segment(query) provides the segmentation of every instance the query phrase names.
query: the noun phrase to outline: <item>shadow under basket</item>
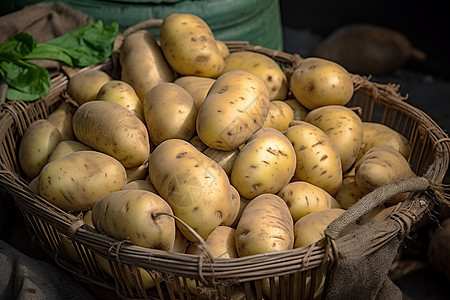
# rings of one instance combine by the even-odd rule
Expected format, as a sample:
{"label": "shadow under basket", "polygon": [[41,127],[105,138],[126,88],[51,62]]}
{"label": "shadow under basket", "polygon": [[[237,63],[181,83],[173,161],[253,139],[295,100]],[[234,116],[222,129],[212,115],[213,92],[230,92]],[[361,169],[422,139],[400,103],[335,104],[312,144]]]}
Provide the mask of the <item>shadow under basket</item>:
{"label": "shadow under basket", "polygon": [[[122,298],[137,299],[309,299],[325,297],[331,282],[343,274],[333,272],[341,259],[339,244],[335,242],[336,237],[328,236],[315,244],[291,250],[231,259],[219,259],[155,250],[136,246],[124,241],[119,241],[99,233],[84,223],[79,215],[73,215],[59,209],[31,191],[18,162],[18,147],[26,129],[35,120],[45,118],[63,102],[68,100],[65,93],[69,77],[61,72],[53,78],[49,94],[35,102],[7,101],[1,105],[0,134],[1,144],[0,152],[1,166],[0,177],[1,189],[11,195],[22,213],[34,240],[56,264],[74,274],[75,278],[92,285],[109,289]],[[355,94],[347,106],[357,108],[362,120],[382,123],[401,133],[411,142],[412,151],[408,161],[417,175],[436,185],[440,185],[447,170],[450,148],[447,136],[432,119],[423,112],[407,103],[397,94],[398,86],[378,84],[358,75],[352,75],[354,79]],[[389,219],[406,225],[390,234],[378,239],[375,245],[368,245],[374,252],[393,239],[401,240],[411,230],[419,225],[425,214],[431,212],[437,200],[436,194],[427,190],[413,193],[399,205],[394,214]],[[269,56],[281,65],[288,77],[301,60],[300,56],[251,45],[246,42],[226,42],[231,52],[246,50],[262,53]],[[101,65],[75,70],[75,74],[92,69],[101,69],[111,74],[117,74],[117,52],[112,57]],[[351,239],[347,232],[347,240]]]}

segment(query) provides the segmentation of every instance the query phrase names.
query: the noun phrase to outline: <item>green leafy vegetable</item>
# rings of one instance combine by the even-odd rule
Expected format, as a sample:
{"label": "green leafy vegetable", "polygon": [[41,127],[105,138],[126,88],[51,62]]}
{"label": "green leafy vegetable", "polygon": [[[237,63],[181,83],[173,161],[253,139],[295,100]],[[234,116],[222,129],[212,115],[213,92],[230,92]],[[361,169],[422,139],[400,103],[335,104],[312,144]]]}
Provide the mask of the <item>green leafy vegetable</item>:
{"label": "green leafy vegetable", "polygon": [[61,36],[45,43],[37,44],[33,37],[26,33],[19,33],[1,44],[0,45],[0,74],[8,85],[7,98],[9,99],[29,101],[36,100],[48,93],[50,86],[50,76],[46,69],[28,61],[33,59],[38,61],[42,59],[59,61],[73,67],[83,67],[98,64],[104,62],[111,54],[114,42],[119,31],[119,27],[117,22],[113,22],[110,26],[105,27],[100,19],[77,30]]}

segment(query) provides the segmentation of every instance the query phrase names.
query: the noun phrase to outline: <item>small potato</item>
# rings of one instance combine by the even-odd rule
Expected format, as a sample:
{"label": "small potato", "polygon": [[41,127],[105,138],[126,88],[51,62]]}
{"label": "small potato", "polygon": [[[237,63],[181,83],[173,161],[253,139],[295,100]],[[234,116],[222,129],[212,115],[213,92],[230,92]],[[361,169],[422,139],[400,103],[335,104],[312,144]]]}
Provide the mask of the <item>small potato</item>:
{"label": "small potato", "polygon": [[268,88],[269,94],[271,100],[284,100],[286,97],[288,89],[288,83],[286,75],[278,64],[270,57],[261,53],[249,51],[237,51],[228,55],[225,59],[225,66],[222,72],[222,74],[232,70],[244,70],[252,73],[260,77],[264,82]]}
{"label": "small potato", "polygon": [[332,221],[333,221],[343,214],[347,210],[341,209],[328,209],[311,213],[301,218],[295,222],[294,229],[294,233],[295,239],[294,248],[297,248],[313,244],[325,237],[324,231]]}
{"label": "small potato", "polygon": [[311,110],[309,110],[301,104],[295,99],[288,99],[283,101],[290,106],[294,113],[293,120],[304,120],[304,119],[309,112]]}
{"label": "small potato", "polygon": [[148,175],[148,161],[147,161],[142,164],[138,166],[130,168],[126,168],[127,176],[127,183],[128,183],[135,180],[141,180],[145,179]]}
{"label": "small potato", "polygon": [[224,59],[230,54],[230,51],[227,45],[224,41],[220,40],[216,40],[217,48],[218,46],[219,51]]}
{"label": "small potato", "polygon": [[176,77],[175,73],[167,62],[154,36],[147,30],[139,30],[126,37],[120,50],[121,80],[131,85],[142,102],[145,96],[149,90],[161,82],[172,82]]}
{"label": "small potato", "polygon": [[228,151],[224,151],[208,147],[203,151],[203,155],[204,154],[218,163],[224,170],[227,174],[229,177],[234,164],[234,163],[240,151],[239,148]]}
{"label": "small potato", "polygon": [[162,82],[157,85],[146,94],[143,104],[144,109],[145,121],[151,139],[155,146],[168,139],[179,139],[188,140],[192,138],[195,133],[196,120],[198,111],[197,107],[193,100],[192,96],[182,87],[174,83]]}
{"label": "small potato", "polygon": [[[235,234],[236,230],[230,227],[221,225],[219,226],[206,238],[205,243],[207,247],[213,258],[237,258],[238,256],[236,249],[235,238]],[[186,254],[202,255],[202,248],[201,244],[197,243],[191,243],[186,250]]]}
{"label": "small potato", "polygon": [[19,146],[18,157],[20,165],[26,176],[30,179],[36,177],[47,162],[48,158],[52,152],[63,139],[61,133],[55,126],[45,119],[40,119],[31,123],[29,127],[25,131]]}
{"label": "small potato", "polygon": [[391,128],[386,125],[381,123],[371,122],[363,122],[363,148],[358,157],[358,159],[362,157],[367,151],[377,145],[388,145],[399,151],[407,160],[411,152],[411,146],[409,141],[403,135]]}
{"label": "small potato", "polygon": [[358,201],[364,194],[359,188],[357,185],[355,180],[351,180],[353,181],[344,182],[340,188],[337,192],[335,196],[335,198],[339,204],[343,209],[347,209]]}
{"label": "small potato", "polygon": [[247,71],[239,70],[234,70],[221,75],[212,86],[198,113],[196,126],[198,137],[208,146],[220,150],[232,150],[237,148],[243,144],[252,134],[262,127],[269,111],[270,101],[267,88],[261,78]]}
{"label": "small potato", "polygon": [[250,202],[253,199],[248,199],[241,196],[240,197],[240,203],[238,212],[236,217],[231,226],[231,227],[236,228],[236,227],[240,220],[243,211]]}
{"label": "small potato", "polygon": [[56,110],[49,115],[46,119],[56,127],[60,132],[63,140],[73,140],[75,137],[73,131],[72,121],[73,115],[73,106],[68,102],[62,102]]}
{"label": "small potato", "polygon": [[251,199],[263,193],[276,193],[291,180],[294,174],[296,166],[296,158],[295,151],[290,141],[280,132],[272,128],[262,128],[253,135],[241,150],[236,158],[231,172],[230,181],[243,197]]}
{"label": "small potato", "polygon": [[105,72],[101,70],[88,70],[77,74],[68,80],[67,91],[68,95],[80,105],[81,105],[89,101],[95,100],[102,86],[109,81],[112,80],[111,76]]}
{"label": "small potato", "polygon": [[279,196],[272,194],[262,194],[251,200],[244,210],[236,229],[236,247],[239,257],[286,250],[292,249],[294,241],[293,225],[293,221],[286,203]]}
{"label": "small potato", "polygon": [[343,174],[341,161],[339,153],[336,147],[326,133],[316,126],[303,121],[297,121],[297,125],[290,127],[286,132],[286,136],[291,142],[295,150],[297,162],[294,178],[311,183],[327,191],[330,195],[334,195],[341,186]]}
{"label": "small potato", "polygon": [[238,217],[240,208],[241,208],[241,199],[240,195],[237,190],[234,186],[230,185],[231,192],[231,196],[230,209],[228,216],[224,219],[221,225],[225,226],[229,226],[231,227],[234,222],[235,222],[237,217]]}
{"label": "small potato", "polygon": [[145,122],[143,110],[142,103],[132,86],[125,82],[120,80],[111,80],[103,85],[100,90],[95,100],[101,100],[113,102],[119,104],[134,113],[141,121]]}
{"label": "small potato", "polygon": [[211,87],[215,81],[215,79],[206,77],[196,76],[182,76],[178,78],[173,82],[182,87],[192,96],[197,108],[200,108],[204,101]]}
{"label": "small potato", "polygon": [[212,31],[208,24],[202,19],[196,15],[183,13],[171,13],[163,19],[159,32],[159,37],[162,51],[171,67],[177,72],[182,75],[190,75],[215,78],[219,75],[224,66],[224,59],[218,47]]}
{"label": "small potato", "polygon": [[171,252],[174,253],[185,253],[186,250],[190,243],[188,239],[184,236],[178,228],[177,226],[176,228],[175,239],[173,248]]}
{"label": "small potato", "polygon": [[282,131],[286,130],[289,126],[294,117],[294,113],[290,106],[283,101],[275,100],[270,102],[269,112],[265,121],[262,127],[268,127],[273,128],[277,130]]}
{"label": "small potato", "polygon": [[59,143],[58,144],[51,153],[48,158],[47,163],[51,162],[67,155],[68,154],[79,151],[94,150],[94,149],[84,144],[77,141],[69,140],[64,140]]}
{"label": "small potato", "polygon": [[126,183],[122,189],[123,190],[141,190],[148,191],[153,193],[158,194],[157,190],[155,188],[152,183],[148,180],[147,180],[139,179],[141,180],[136,180]]}
{"label": "small potato", "polygon": [[304,120],[322,129],[331,139],[338,150],[341,159],[343,172],[348,171],[355,161],[362,146],[363,136],[363,127],[361,119],[355,112],[346,106],[338,105],[328,105],[314,109],[308,113]]}
{"label": "small potato", "polygon": [[159,196],[151,192],[140,190],[124,190],[113,192],[103,197],[96,202],[92,209],[92,221],[96,229],[118,240],[128,240],[132,243],[139,246],[167,251],[172,251],[175,239],[175,219],[167,215],[158,215],[158,213],[163,213],[173,215],[172,210],[167,202]]}
{"label": "small potato", "polygon": [[286,203],[293,218],[294,222],[306,215],[314,212],[331,208],[332,196],[327,192],[321,188],[307,182],[301,181],[295,181],[284,186],[278,193],[278,194]]}
{"label": "small potato", "polygon": [[345,105],[351,98],[354,90],[352,77],[345,68],[338,64],[328,60],[314,57],[310,57],[303,60],[295,70],[290,79],[290,84],[295,98],[304,106],[310,110],[327,105]]}
{"label": "small potato", "polygon": [[131,111],[116,103],[98,100],[88,102],[80,106],[76,111],[73,118],[73,126],[75,135],[79,141],[97,150],[113,156],[118,160],[127,168],[135,167],[142,164],[147,161],[150,152],[150,148],[148,132],[145,124],[138,119]]}
{"label": "small potato", "polygon": [[91,209],[99,199],[108,194],[122,189],[126,182],[126,174],[125,169],[122,164],[112,157],[106,154],[95,151],[77,151],[69,154],[44,166],[39,177],[39,194],[44,198],[58,207],[67,211],[81,211]]}

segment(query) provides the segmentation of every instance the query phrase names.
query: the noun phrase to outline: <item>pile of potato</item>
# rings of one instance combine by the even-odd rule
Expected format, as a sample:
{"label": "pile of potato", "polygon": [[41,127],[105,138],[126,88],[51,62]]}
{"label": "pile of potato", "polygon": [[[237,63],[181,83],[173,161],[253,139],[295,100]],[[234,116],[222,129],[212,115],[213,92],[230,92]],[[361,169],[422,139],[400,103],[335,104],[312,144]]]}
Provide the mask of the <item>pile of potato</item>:
{"label": "pile of potato", "polygon": [[[135,245],[168,251],[201,255],[205,250],[199,239],[205,240],[209,254],[216,258],[231,258],[292,249],[312,244],[321,239],[328,224],[363,196],[377,187],[396,180],[415,176],[407,161],[411,150],[408,139],[383,124],[363,122],[355,111],[346,106],[354,92],[352,77],[342,66],[327,60],[312,57],[304,59],[289,78],[274,60],[260,53],[248,51],[230,52],[223,42],[216,40],[207,24],[201,18],[188,14],[172,14],[165,18],[161,26],[159,43],[148,31],[140,30],[126,37],[120,50],[121,78],[114,79],[103,71],[93,70],[80,73],[70,79],[67,92],[74,104],[64,103],[46,119],[34,121],[24,134],[19,149],[20,164],[34,192],[65,211],[84,215],[86,224],[118,240],[127,240]],[[388,206],[402,200],[397,198],[365,217],[365,221],[383,219],[390,212]]]}

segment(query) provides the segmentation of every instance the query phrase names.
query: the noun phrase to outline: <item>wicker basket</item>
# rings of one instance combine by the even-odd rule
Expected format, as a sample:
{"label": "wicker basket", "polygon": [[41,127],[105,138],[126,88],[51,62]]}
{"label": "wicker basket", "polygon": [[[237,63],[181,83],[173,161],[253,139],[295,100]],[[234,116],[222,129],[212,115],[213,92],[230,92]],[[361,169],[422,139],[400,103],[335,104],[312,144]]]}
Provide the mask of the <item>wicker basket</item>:
{"label": "wicker basket", "polygon": [[[53,77],[49,94],[35,102],[7,101],[1,105],[0,132],[1,146],[0,150],[1,166],[0,176],[1,188],[13,197],[21,211],[36,242],[58,265],[74,274],[77,279],[115,291],[119,297],[135,299],[147,298],[152,299],[229,299],[239,291],[243,299],[260,299],[264,298],[297,299],[313,298],[315,287],[325,273],[324,291],[326,289],[339,252],[331,238],[324,239],[313,245],[291,250],[233,259],[212,259],[192,255],[172,253],[135,246],[123,241],[115,240],[86,226],[79,216],[69,214],[59,209],[31,191],[20,168],[17,157],[18,147],[24,132],[33,121],[47,117],[58,105],[67,100],[65,92],[70,74],[60,73]],[[437,184],[441,184],[448,166],[450,144],[447,136],[432,119],[423,112],[405,102],[398,94],[398,86],[378,84],[354,74],[355,95],[347,106],[359,108],[363,120],[383,123],[403,134],[412,144],[412,152],[409,161],[416,173]],[[425,213],[431,210],[436,199],[431,193],[416,193],[401,204],[396,212],[396,218],[411,218],[411,213],[415,216],[413,225],[417,225]],[[246,42],[226,42],[231,51],[250,50],[268,55],[281,65],[289,76],[302,58],[296,54],[291,54],[251,45]],[[138,29],[159,26],[162,20],[149,20],[128,30],[118,37],[112,57],[103,64],[74,71],[74,74],[92,69],[101,69],[116,75],[119,69],[117,55],[124,36]],[[143,269],[156,281],[156,287],[145,290],[142,274]],[[197,287],[189,293],[189,281]],[[110,277],[105,270],[105,262],[110,272]]]}

